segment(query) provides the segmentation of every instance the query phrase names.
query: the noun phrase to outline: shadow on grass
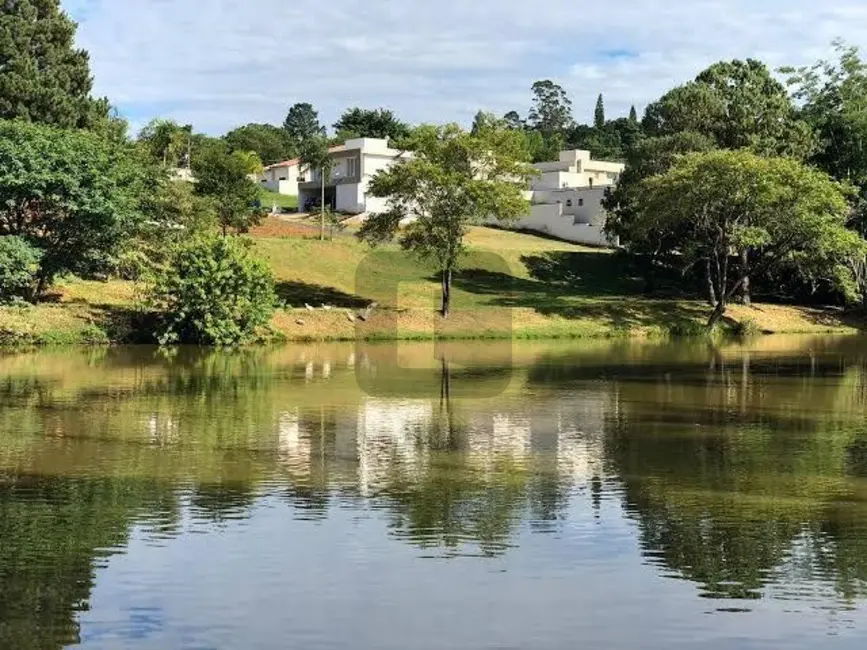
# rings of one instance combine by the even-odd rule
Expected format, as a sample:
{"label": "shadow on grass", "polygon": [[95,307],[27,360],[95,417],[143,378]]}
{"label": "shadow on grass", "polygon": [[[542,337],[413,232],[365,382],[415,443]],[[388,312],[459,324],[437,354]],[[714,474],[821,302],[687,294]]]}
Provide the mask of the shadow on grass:
{"label": "shadow on grass", "polygon": [[294,307],[303,307],[305,303],[315,307],[323,305],[329,305],[340,308],[363,308],[370,304],[370,300],[340,291],[332,287],[293,281],[283,281],[276,284],[276,292],[280,300]]}

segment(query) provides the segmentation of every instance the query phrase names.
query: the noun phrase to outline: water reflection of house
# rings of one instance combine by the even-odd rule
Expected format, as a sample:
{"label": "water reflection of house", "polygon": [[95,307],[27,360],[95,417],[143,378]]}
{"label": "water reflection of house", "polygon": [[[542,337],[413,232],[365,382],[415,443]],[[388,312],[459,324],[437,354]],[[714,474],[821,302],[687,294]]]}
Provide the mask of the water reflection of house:
{"label": "water reflection of house", "polygon": [[368,398],[359,405],[356,432],[358,468],[358,487],[363,496],[386,484],[389,477],[399,472],[401,476],[410,479],[418,475],[427,462],[429,447],[425,443],[428,439],[434,411],[432,403],[421,400],[392,400]]}

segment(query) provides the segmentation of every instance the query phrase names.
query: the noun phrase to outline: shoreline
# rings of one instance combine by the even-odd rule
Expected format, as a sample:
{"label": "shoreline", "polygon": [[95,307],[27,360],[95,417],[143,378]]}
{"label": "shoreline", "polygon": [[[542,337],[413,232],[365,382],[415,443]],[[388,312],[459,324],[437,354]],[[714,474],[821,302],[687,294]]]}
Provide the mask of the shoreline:
{"label": "shoreline", "polygon": [[[363,322],[350,309],[278,310],[271,321],[272,332],[260,344],[279,342],[304,343],[361,341],[502,340],[534,340],[703,338],[709,335],[703,329],[705,306],[690,301],[616,299],[605,305],[596,300],[584,307],[577,304],[569,314],[543,313],[530,308],[495,308],[455,309],[447,320],[433,310],[409,309],[402,310],[380,309]],[[0,348],[82,345],[154,344],[154,338],[147,330],[131,325],[137,315],[131,310],[77,303],[56,303],[21,307],[0,307]],[[856,334],[861,331],[843,311],[784,305],[757,304],[749,308],[734,304],[718,334],[724,336],[784,334]]]}

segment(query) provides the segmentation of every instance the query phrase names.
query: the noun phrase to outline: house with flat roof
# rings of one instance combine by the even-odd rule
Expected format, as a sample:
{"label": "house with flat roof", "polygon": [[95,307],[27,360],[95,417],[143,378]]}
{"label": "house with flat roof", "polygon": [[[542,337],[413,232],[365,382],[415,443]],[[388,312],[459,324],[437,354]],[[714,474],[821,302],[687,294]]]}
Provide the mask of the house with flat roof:
{"label": "house with flat roof", "polygon": [[[385,200],[369,196],[367,192],[370,181],[375,174],[410,156],[408,152],[390,148],[387,140],[371,138],[349,139],[342,145],[330,149],[332,168],[326,180],[325,193],[325,203],[335,211],[353,214],[359,214],[384,211],[387,207]],[[318,203],[321,195],[321,179],[322,170],[311,170],[300,175],[298,185],[299,206],[303,209],[309,203]]]}
{"label": "house with flat roof", "polygon": [[535,167],[539,175],[532,181],[530,189],[526,194],[531,203],[531,213],[514,223],[512,227],[538,232],[576,243],[605,246],[615,245],[619,242],[609,240],[604,231],[606,215],[602,202],[625,168],[625,164],[593,160],[589,151],[583,150],[561,151],[559,161],[536,163]]}

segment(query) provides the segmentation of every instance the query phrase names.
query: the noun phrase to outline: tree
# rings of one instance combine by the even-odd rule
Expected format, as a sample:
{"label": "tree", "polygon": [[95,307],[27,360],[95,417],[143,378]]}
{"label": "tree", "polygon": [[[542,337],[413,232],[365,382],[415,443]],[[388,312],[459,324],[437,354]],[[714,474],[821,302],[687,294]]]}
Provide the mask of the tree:
{"label": "tree", "polygon": [[303,143],[301,152],[300,161],[301,166],[311,170],[318,170],[320,177],[321,185],[320,208],[320,241],[324,241],[325,237],[326,208],[325,199],[325,188],[330,176],[333,164],[326,139],[321,136],[310,138]]}
{"label": "tree", "polygon": [[68,128],[90,128],[109,120],[109,105],[106,99],[93,99],[90,95],[92,84],[87,51],[73,48],[76,25],[60,8],[58,0],[16,0],[12,2],[5,2],[0,10],[0,119],[16,119]]}
{"label": "tree", "polygon": [[699,74],[695,80],[668,92],[659,100],[648,107],[644,122],[645,130],[651,135],[668,135],[685,131],[703,134],[713,139],[719,148],[732,149],[745,148],[762,155],[782,155],[805,158],[813,145],[808,125],[799,119],[784,86],[772,77],[766,66],[758,60],[717,62]]}
{"label": "tree", "polygon": [[231,151],[251,151],[257,154],[263,164],[267,166],[293,158],[297,152],[294,148],[286,130],[267,124],[251,123],[234,129],[225,135],[224,139]]}
{"label": "tree", "polygon": [[326,132],[325,128],[320,125],[317,112],[310,103],[296,103],[290,108],[284,123],[283,127],[288,137],[290,144],[295,151],[300,151],[302,144],[310,138],[318,136],[325,136]]}
{"label": "tree", "polygon": [[174,254],[170,263],[162,271],[150,292],[151,302],[161,315],[162,319],[159,334],[160,344],[192,343],[202,345],[229,346],[250,342],[269,322],[275,303],[274,284],[269,265],[250,254],[250,243],[241,238],[210,237],[203,239],[194,239],[181,246]]}
{"label": "tree", "polygon": [[1,236],[0,241],[0,304],[18,299],[26,300],[31,298],[41,255],[41,251],[28,244],[24,239],[14,236]]}
{"label": "tree", "polygon": [[638,122],[637,112],[634,105],[633,104],[630,108],[628,119],[630,123],[635,124],[639,123]]}
{"label": "tree", "polygon": [[603,96],[600,92],[598,96],[594,113],[594,126],[598,131],[604,129],[606,122]]}
{"label": "tree", "polygon": [[[507,129],[487,129],[474,136],[454,124],[439,127],[429,126],[416,128],[412,144],[413,156],[377,174],[370,183],[369,195],[386,199],[387,211],[370,215],[359,233],[360,238],[374,244],[392,239],[400,231],[400,245],[423,258],[434,261],[440,274],[442,290],[442,316],[447,317],[450,310],[452,275],[459,266],[464,247],[463,240],[468,224],[490,218],[509,220],[526,213],[529,207],[521,193],[532,170],[520,160],[525,156],[525,143],[518,133]],[[401,223],[411,220],[402,230]]]}
{"label": "tree", "polygon": [[[781,72],[786,74],[795,99],[801,103],[800,114],[816,133],[816,147],[810,161],[838,180],[852,185],[856,191],[853,217],[849,225],[863,236],[867,235],[867,64],[861,60],[858,49],[837,40],[834,44],[838,61],[820,61],[814,65],[797,69],[784,67]],[[851,265],[859,281],[862,304],[867,305],[867,261],[853,258]]]}
{"label": "tree", "polygon": [[38,299],[59,273],[93,274],[105,270],[123,242],[141,223],[139,199],[143,178],[142,170],[131,146],[109,141],[92,132],[64,130],[44,125],[0,121],[0,235],[17,235],[42,252],[36,279],[35,295]]}
{"label": "tree", "polygon": [[344,112],[338,121],[334,123],[333,127],[343,140],[353,138],[378,138],[393,141],[399,141],[409,136],[409,126],[397,118],[391,110],[380,108],[371,110],[355,107]]}
{"label": "tree", "polygon": [[520,130],[524,129],[525,125],[524,121],[521,117],[517,111],[508,111],[503,117],[503,118],[507,125],[507,128],[515,130]]}
{"label": "tree", "polygon": [[536,81],[532,87],[533,97],[533,104],[528,117],[528,122],[531,127],[540,131],[546,135],[561,133],[572,125],[573,121],[571,111],[572,103],[564,89],[550,80]]}
{"label": "tree", "polygon": [[[829,275],[854,248],[863,250],[864,240],[845,227],[848,211],[847,199],[841,188],[824,173],[787,158],[766,158],[747,151],[721,151],[688,154],[678,159],[668,171],[644,180],[638,191],[639,222],[645,228],[678,233],[682,236],[675,243],[685,266],[705,264],[707,282],[716,304],[707,326],[713,327],[725,313],[728,303],[751,273],[766,273],[795,258],[801,263],[824,266]],[[732,251],[744,253],[732,259]]]}
{"label": "tree", "polygon": [[250,155],[243,153],[229,153],[225,150],[210,148],[195,159],[193,168],[196,178],[195,193],[213,201],[224,236],[230,227],[238,233],[244,233],[260,222],[264,215],[260,205],[258,185],[250,179],[251,167]]}
{"label": "tree", "polygon": [[159,119],[153,119],[139,132],[138,141],[147,155],[153,160],[158,162],[167,167],[174,168],[181,167],[183,163],[187,161],[191,146],[192,126],[182,126],[173,120]]}

